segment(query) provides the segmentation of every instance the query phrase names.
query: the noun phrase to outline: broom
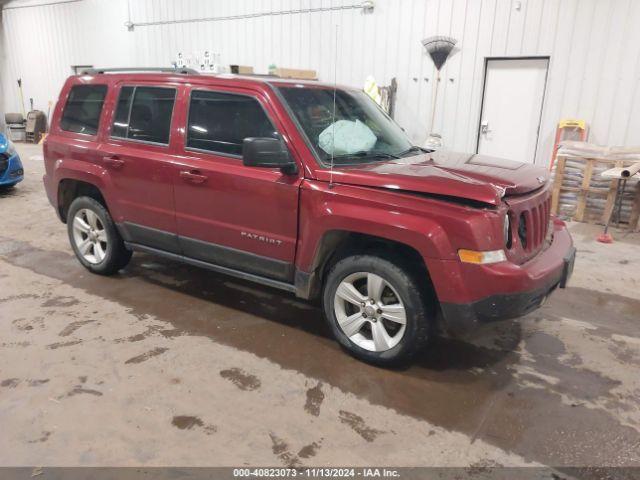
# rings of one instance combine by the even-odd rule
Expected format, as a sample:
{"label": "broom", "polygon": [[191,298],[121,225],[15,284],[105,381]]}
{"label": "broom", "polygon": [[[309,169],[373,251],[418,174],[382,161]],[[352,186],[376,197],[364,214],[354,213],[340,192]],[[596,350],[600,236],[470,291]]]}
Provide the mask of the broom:
{"label": "broom", "polygon": [[433,104],[430,128],[430,135],[434,134],[432,131],[434,126],[437,101],[440,78],[440,72],[443,65],[444,65],[457,42],[455,39],[445,36],[433,36],[422,40],[422,44],[431,58],[437,70],[437,75],[435,85],[432,106]]}

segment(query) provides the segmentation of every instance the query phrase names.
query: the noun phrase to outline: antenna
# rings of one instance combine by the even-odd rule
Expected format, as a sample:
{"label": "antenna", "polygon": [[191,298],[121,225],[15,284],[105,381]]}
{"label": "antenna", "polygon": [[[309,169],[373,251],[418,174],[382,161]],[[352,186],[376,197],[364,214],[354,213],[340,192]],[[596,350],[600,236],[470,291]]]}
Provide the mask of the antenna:
{"label": "antenna", "polygon": [[334,80],[333,99],[332,122],[332,146],[331,151],[330,170],[330,174],[329,189],[333,188],[333,174],[334,162],[335,140],[335,128],[336,106],[337,79],[338,51],[338,45],[339,25],[336,24],[335,42],[334,49]]}

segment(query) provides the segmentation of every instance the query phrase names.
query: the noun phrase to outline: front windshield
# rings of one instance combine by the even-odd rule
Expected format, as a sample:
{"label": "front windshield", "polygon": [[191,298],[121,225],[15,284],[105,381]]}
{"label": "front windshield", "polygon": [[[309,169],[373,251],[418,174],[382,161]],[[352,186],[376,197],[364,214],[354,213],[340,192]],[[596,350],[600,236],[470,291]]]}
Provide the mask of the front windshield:
{"label": "front windshield", "polygon": [[337,89],[335,95],[335,115],[333,114],[334,90],[329,88],[307,87],[292,86],[278,86],[279,91],[285,99],[308,138],[323,166],[330,167],[332,155],[334,166],[359,164],[379,161],[391,158],[399,158],[415,149],[400,127],[390,118],[362,91]]}

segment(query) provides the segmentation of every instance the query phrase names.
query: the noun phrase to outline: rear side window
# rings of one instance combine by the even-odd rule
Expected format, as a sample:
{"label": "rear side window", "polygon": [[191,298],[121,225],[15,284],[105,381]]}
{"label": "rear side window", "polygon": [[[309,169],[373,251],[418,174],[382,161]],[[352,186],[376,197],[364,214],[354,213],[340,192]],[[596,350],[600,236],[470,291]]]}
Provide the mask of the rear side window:
{"label": "rear side window", "polygon": [[241,156],[243,140],[248,137],[278,137],[275,129],[257,100],[247,96],[207,91],[196,91],[192,92],[190,102],[187,141],[187,147],[197,149]]}
{"label": "rear side window", "polygon": [[63,112],[60,124],[60,129],[71,132],[93,135],[97,134],[100,116],[107,91],[107,85],[78,85],[72,87],[66,104]]}
{"label": "rear side window", "polygon": [[120,93],[112,129],[112,136],[122,138],[161,144],[168,144],[169,140],[172,114],[177,90],[171,88],[153,87],[123,87]]}

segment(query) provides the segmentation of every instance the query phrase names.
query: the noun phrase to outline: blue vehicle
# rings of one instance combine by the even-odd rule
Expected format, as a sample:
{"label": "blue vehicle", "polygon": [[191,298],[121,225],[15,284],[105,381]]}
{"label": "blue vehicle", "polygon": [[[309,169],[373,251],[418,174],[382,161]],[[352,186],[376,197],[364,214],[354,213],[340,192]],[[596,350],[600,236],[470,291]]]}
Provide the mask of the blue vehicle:
{"label": "blue vehicle", "polygon": [[13,186],[24,179],[24,172],[22,163],[12,142],[2,133],[0,133],[0,188],[8,188]]}

